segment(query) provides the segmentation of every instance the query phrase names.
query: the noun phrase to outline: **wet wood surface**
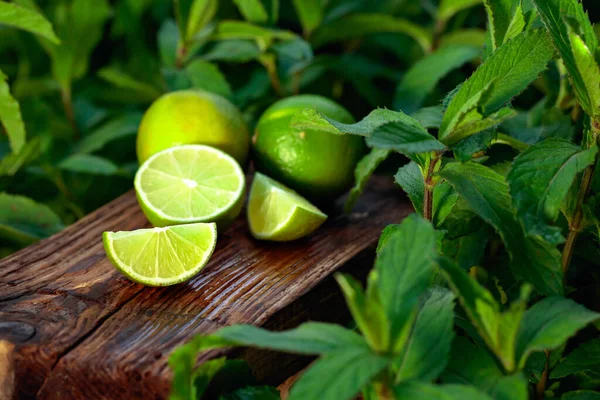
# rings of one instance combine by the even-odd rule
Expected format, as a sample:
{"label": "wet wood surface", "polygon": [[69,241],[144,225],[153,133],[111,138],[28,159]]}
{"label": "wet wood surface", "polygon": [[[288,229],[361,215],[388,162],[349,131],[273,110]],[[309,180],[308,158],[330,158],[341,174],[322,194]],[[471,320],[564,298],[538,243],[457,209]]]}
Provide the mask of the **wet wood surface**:
{"label": "wet wood surface", "polygon": [[[360,275],[370,269],[378,236],[385,225],[398,222],[412,210],[389,179],[375,178],[351,215],[330,212],[330,218],[314,235],[295,242],[282,244],[256,241],[249,235],[244,214],[219,237],[216,250],[208,265],[195,277],[186,283],[166,288],[147,288],[129,281],[115,270],[105,256],[101,236],[105,230],[129,230],[150,226],[138,206],[133,192],[129,192],[51,238],[44,240],[0,261],[0,339],[14,344],[15,393],[17,398],[64,399],[162,399],[167,397],[171,378],[167,363],[169,352],[196,334],[209,333],[223,326],[239,323],[249,323],[274,329],[290,328],[306,320],[341,321],[346,317],[345,308],[331,275],[339,269]],[[308,361],[272,352],[235,351],[246,359],[259,379],[272,384],[280,382]],[[202,356],[200,361],[222,353],[212,352]]]}

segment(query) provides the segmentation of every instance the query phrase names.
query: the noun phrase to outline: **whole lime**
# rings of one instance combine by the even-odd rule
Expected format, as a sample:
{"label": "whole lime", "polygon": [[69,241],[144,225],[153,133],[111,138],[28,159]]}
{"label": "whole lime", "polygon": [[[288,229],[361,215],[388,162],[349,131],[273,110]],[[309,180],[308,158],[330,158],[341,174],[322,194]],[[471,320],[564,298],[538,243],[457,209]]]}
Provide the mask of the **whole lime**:
{"label": "whole lime", "polygon": [[362,137],[351,135],[338,135],[318,130],[298,130],[289,127],[293,114],[305,109],[313,109],[328,117],[344,123],[354,123],[352,115],[344,108],[332,100],[316,95],[297,95],[278,101],[266,110],[259,120],[253,137],[255,165],[258,170],[290,187],[303,195],[315,200],[329,200],[342,194],[352,184],[354,168],[364,153],[365,145]]}
{"label": "whole lime", "polygon": [[234,157],[242,166],[246,163],[248,155],[250,138],[248,129],[238,109],[225,98],[212,93],[196,90],[184,90],[169,93],[162,96],[153,103],[144,115],[139,128],[137,138],[137,154],[140,164],[156,153],[174,146],[189,144],[202,144],[218,148]]}

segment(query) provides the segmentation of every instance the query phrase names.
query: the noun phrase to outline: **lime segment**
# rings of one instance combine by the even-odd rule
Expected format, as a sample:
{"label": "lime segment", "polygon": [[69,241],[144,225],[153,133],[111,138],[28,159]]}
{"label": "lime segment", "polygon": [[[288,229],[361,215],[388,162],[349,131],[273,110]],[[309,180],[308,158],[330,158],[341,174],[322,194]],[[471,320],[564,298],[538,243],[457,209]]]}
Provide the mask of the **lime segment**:
{"label": "lime segment", "polygon": [[214,250],[217,236],[216,225],[212,223],[196,223],[186,225],[130,231],[104,232],[103,238],[106,254],[116,268],[127,277],[135,282],[150,286],[167,286],[185,281],[195,275],[206,265]]}
{"label": "lime segment", "polygon": [[292,190],[272,179],[260,173],[256,172],[250,193],[248,207],[248,219],[251,233],[255,238],[260,239],[278,241],[291,241],[305,236],[313,232],[326,220],[327,216],[303,197]]}
{"label": "lime segment", "polygon": [[217,149],[202,145],[187,145],[167,149],[152,156],[139,169],[135,178],[135,187],[139,202],[149,221],[155,226],[162,226],[200,222],[216,222],[221,229],[235,219],[241,210],[243,203],[245,179],[242,169],[232,157]]}

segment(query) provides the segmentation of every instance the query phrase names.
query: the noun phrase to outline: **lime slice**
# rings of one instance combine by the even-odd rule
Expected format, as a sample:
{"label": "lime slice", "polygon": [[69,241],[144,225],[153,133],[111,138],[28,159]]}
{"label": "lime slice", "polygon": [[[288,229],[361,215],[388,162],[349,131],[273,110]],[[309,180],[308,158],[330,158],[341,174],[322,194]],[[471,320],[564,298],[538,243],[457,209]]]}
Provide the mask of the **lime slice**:
{"label": "lime slice", "polygon": [[248,206],[248,219],[251,233],[255,238],[260,239],[278,241],[291,241],[305,236],[313,232],[326,220],[327,216],[308,201],[297,193],[276,181],[260,173],[256,173],[251,187]]}
{"label": "lime slice", "polygon": [[103,238],[106,254],[116,268],[123,274],[135,282],[150,286],[167,286],[182,282],[197,274],[206,265],[214,250],[217,236],[216,223],[196,223],[185,225],[131,231],[103,232]]}
{"label": "lime slice", "polygon": [[141,166],[136,175],[134,183],[139,203],[149,221],[155,226],[163,226],[201,222],[216,222],[219,229],[223,229],[238,216],[243,205],[245,181],[244,173],[238,163],[232,157],[220,150],[204,145],[186,145],[167,149],[152,156]]}

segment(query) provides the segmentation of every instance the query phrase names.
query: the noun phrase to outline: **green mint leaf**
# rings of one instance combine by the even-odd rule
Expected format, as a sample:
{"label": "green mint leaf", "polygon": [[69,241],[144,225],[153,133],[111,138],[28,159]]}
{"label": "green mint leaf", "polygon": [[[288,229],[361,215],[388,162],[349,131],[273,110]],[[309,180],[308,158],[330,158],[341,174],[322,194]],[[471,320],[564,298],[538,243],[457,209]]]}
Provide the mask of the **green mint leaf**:
{"label": "green mint leaf", "polygon": [[119,171],[119,167],[109,160],[92,154],[73,154],[60,162],[58,165],[58,169],[74,172],[96,175],[114,175]]}
{"label": "green mint leaf", "polygon": [[393,362],[393,366],[396,376],[396,383],[413,379],[425,381],[430,381],[437,378],[444,369],[447,363],[454,334],[453,328],[454,324],[454,295],[448,290],[440,287],[431,289],[426,293],[423,303],[418,312],[411,335],[401,353]]}
{"label": "green mint leaf", "polygon": [[22,6],[21,5],[7,2],[0,2],[0,25],[7,25],[27,31],[45,38],[55,44],[59,44],[60,41],[54,32],[50,23],[41,13],[34,9]]}
{"label": "green mint leaf", "polygon": [[443,116],[442,106],[434,106],[422,108],[415,112],[411,116],[419,121],[422,126],[427,129],[432,128],[438,129],[441,125]]}
{"label": "green mint leaf", "polygon": [[222,328],[210,336],[212,336],[236,346],[249,346],[300,354],[320,354],[353,347],[367,347],[363,338],[356,333],[338,325],[312,322],[303,324],[294,329],[280,332],[272,332],[250,325],[235,325]]}
{"label": "green mint leaf", "polygon": [[552,350],[564,344],[569,338],[589,324],[600,319],[600,314],[589,310],[583,306],[578,304],[572,300],[562,297],[548,297],[535,304],[525,314],[517,339],[517,356],[520,368],[524,367],[528,357],[534,351]]}
{"label": "green mint leaf", "polygon": [[458,29],[454,31],[444,34],[440,39],[439,48],[443,48],[448,46],[457,45],[469,45],[477,47],[481,49],[485,46],[485,36],[486,34],[484,30],[477,28],[466,28],[464,29]]}
{"label": "green mint leaf", "polygon": [[171,392],[169,396],[169,400],[194,400],[202,398],[205,391],[213,378],[224,366],[226,362],[225,357],[207,361],[195,369],[196,354],[187,354],[174,352],[169,361],[174,373]]}
{"label": "green mint leaf", "polygon": [[[582,102],[582,106],[587,113],[592,117],[596,117],[600,115],[600,69],[594,56],[581,37],[574,32],[574,29],[569,26],[569,39],[574,59],[579,73],[585,86],[585,90],[587,94],[587,98]],[[582,97],[584,94],[577,91],[578,97]]]}
{"label": "green mint leaf", "polygon": [[[526,88],[545,68],[554,55],[552,44],[546,32],[541,29],[533,29],[520,34],[493,53],[460,88],[451,100],[444,117],[439,136],[440,140],[445,142],[447,137],[452,134],[460,118],[460,114],[464,114],[464,104],[475,104],[484,116],[497,110]],[[491,91],[484,90],[491,85]],[[477,102],[472,99],[478,97]]]}
{"label": "green mint leaf", "polygon": [[362,288],[360,282],[348,275],[342,274],[337,274],[336,279],[342,291],[349,309],[355,322],[371,348],[384,351],[389,347],[389,339],[387,330],[388,324],[386,316],[376,292],[376,274],[370,274],[366,294]]}
{"label": "green mint leaf", "polygon": [[232,97],[232,90],[227,80],[216,65],[200,59],[195,59],[188,64],[185,69],[188,77],[192,84],[192,87],[208,91],[226,97]]}
{"label": "green mint leaf", "polygon": [[27,245],[56,233],[63,229],[64,227],[59,217],[47,206],[36,202],[24,196],[12,195],[0,192],[0,238],[21,245]]}
{"label": "green mint leaf", "polygon": [[195,35],[207,24],[212,20],[216,13],[218,6],[218,0],[174,0],[174,7],[180,37],[184,42],[188,42],[192,41]]}
{"label": "green mint leaf", "polygon": [[281,398],[279,391],[276,388],[268,386],[252,386],[248,387],[242,388],[232,392],[220,397],[219,400],[280,400]]}
{"label": "green mint leaf", "polygon": [[119,88],[132,90],[137,93],[148,102],[152,102],[161,95],[161,91],[152,85],[148,83],[141,81],[134,77],[114,67],[107,67],[100,69],[97,73],[97,75],[104,80]]}
{"label": "green mint leaf", "polygon": [[109,143],[114,140],[125,137],[137,135],[136,134],[142,118],[142,114],[137,112],[132,112],[116,117],[106,122],[97,128],[76,144],[75,149],[76,153],[92,153],[100,150]]}
{"label": "green mint leaf", "polygon": [[562,395],[561,400],[600,400],[600,392],[589,390],[577,390],[575,391],[567,392]]}
{"label": "green mint leaf", "polygon": [[557,218],[562,205],[577,174],[593,163],[598,152],[597,146],[584,150],[564,139],[548,139],[530,147],[522,153],[513,161],[508,178],[513,203],[527,233],[531,235],[538,235],[554,245],[564,241],[560,228],[551,225]]}
{"label": "green mint leaf", "polygon": [[415,210],[419,215],[423,216],[423,201],[425,186],[423,174],[419,166],[416,162],[412,161],[399,169],[398,172],[394,175],[395,181],[405,192],[408,196]]}
{"label": "green mint leaf", "polygon": [[595,377],[600,377],[600,339],[596,338],[582,344],[565,357],[552,371],[550,375],[550,379],[557,379],[578,373],[585,373],[588,375]]}
{"label": "green mint leaf", "polygon": [[521,7],[520,1],[508,0],[484,0],[486,11],[488,15],[489,27],[491,34],[492,44],[494,50],[519,34],[524,30],[526,24]]}
{"label": "green mint leaf", "polygon": [[26,140],[26,135],[25,126],[22,119],[21,110],[18,102],[13,97],[10,92],[6,77],[0,69],[0,122],[4,128],[8,136],[11,149],[13,153],[18,154],[22,150]]}
{"label": "green mint leaf", "polygon": [[355,13],[335,20],[329,23],[322,25],[314,31],[310,41],[315,49],[319,48],[329,43],[353,39],[372,34],[385,32],[406,34],[412,38],[420,45],[424,52],[428,52],[432,46],[432,34],[429,30],[419,25],[402,18],[398,18],[388,14],[366,13]]}
{"label": "green mint leaf", "polygon": [[26,142],[19,153],[11,153],[3,157],[0,161],[0,176],[6,175],[8,176],[12,176],[22,168],[36,161],[42,154],[42,137],[37,136]]}
{"label": "green mint leaf", "polygon": [[515,357],[517,333],[527,305],[527,300],[531,289],[526,287],[522,291],[520,299],[514,302],[511,307],[503,312],[500,311],[500,306],[489,291],[480,285],[456,264],[442,257],[440,264],[452,287],[477,330],[490,349],[494,352],[507,371],[514,371],[516,367]]}
{"label": "green mint leaf", "polygon": [[467,271],[474,266],[481,265],[488,242],[488,235],[486,229],[482,227],[474,232],[455,239],[446,239],[443,244],[443,249],[442,253],[448,257],[452,258],[461,269]]}
{"label": "green mint leaf", "polygon": [[213,39],[218,40],[255,40],[259,47],[263,51],[270,47],[274,40],[292,40],[296,38],[296,35],[292,32],[284,30],[279,30],[266,28],[243,21],[227,20],[220,22],[217,26],[216,30],[213,35]]}
{"label": "green mint leaf", "polygon": [[481,390],[495,400],[526,400],[529,398],[528,393],[528,383],[522,373],[506,376],[488,352],[463,337],[457,337],[454,341],[448,366],[442,377],[442,382],[454,383],[469,384]]}
{"label": "green mint leaf", "polygon": [[407,382],[399,385],[394,388],[395,398],[405,400],[493,400],[493,398],[471,386],[455,384],[441,385],[435,385],[417,382]]}
{"label": "green mint leaf", "polygon": [[554,137],[570,140],[572,139],[574,132],[570,117],[561,110],[555,107],[544,109],[545,100],[527,112],[519,112],[517,116],[504,122],[501,129],[511,137],[527,144],[534,144],[546,139]]}
{"label": "green mint leaf", "polygon": [[319,0],[293,0],[293,4],[302,26],[305,37],[310,36],[313,31],[320,25],[323,19],[323,6]]}
{"label": "green mint leaf", "polygon": [[401,110],[408,114],[412,114],[420,108],[427,97],[435,87],[439,81],[451,71],[474,59],[480,55],[481,49],[477,47],[468,45],[450,45],[434,52],[426,56],[418,61],[406,72],[396,90],[394,101],[394,108]]}
{"label": "green mint leaf", "polygon": [[392,351],[399,350],[406,339],[406,334],[409,330],[420,299],[432,279],[433,269],[435,264],[436,244],[437,236],[432,224],[416,214],[412,214],[404,219],[402,223],[391,233],[382,247],[375,263],[375,269],[378,275],[377,281],[381,303],[388,317]]}
{"label": "green mint leaf", "polygon": [[409,156],[416,153],[422,153],[445,150],[446,146],[440,142],[419,124],[415,119],[413,123],[408,123],[397,121],[381,125],[374,130],[371,136],[367,137],[366,142],[368,146],[373,147],[393,150]]}
{"label": "green mint leaf", "polygon": [[177,25],[173,20],[167,19],[162,24],[158,32],[157,37],[158,47],[161,63],[169,67],[174,67],[176,60],[178,43],[180,39],[180,34],[178,30]]}
{"label": "green mint leaf", "polygon": [[456,143],[452,148],[455,159],[461,162],[466,162],[471,160],[475,154],[485,150],[489,148],[498,135],[495,129],[489,129],[484,131],[474,134]]}
{"label": "green mint leaf", "polygon": [[439,5],[437,13],[437,17],[438,21],[442,21],[444,23],[450,19],[453,16],[459,12],[466,9],[482,3],[482,0],[442,0]]}
{"label": "green mint leaf", "polygon": [[71,3],[60,3],[58,15],[53,22],[57,35],[61,40],[60,44],[42,40],[42,45],[50,57],[53,76],[59,83],[63,90],[69,91],[72,81],[83,77],[87,72],[92,52],[102,37],[104,30],[104,25],[110,16],[111,10],[108,0],[100,0],[92,2],[85,0],[73,0]]}
{"label": "green mint leaf", "polygon": [[245,63],[257,59],[260,55],[260,50],[255,42],[248,40],[229,40],[216,43],[212,48],[202,55],[202,58],[208,61],[217,61],[237,63]]}
{"label": "green mint leaf", "polygon": [[350,192],[344,206],[345,212],[347,213],[351,212],[363,191],[369,179],[373,174],[377,168],[390,154],[391,150],[385,149],[374,148],[357,163],[354,173],[355,179],[355,183]]}
{"label": "green mint leaf", "polygon": [[545,242],[526,235],[522,226],[516,218],[511,202],[508,185],[504,177],[491,169],[473,162],[463,164],[457,163],[449,163],[439,174],[443,178],[449,181],[470,206],[475,213],[496,229],[502,238],[511,257],[511,266],[514,276],[533,284],[540,293],[548,295],[563,293],[562,279],[562,270],[560,264],[560,252]]}
{"label": "green mint leaf", "polygon": [[511,107],[505,107],[483,119],[477,119],[471,122],[467,122],[460,125],[449,135],[446,138],[444,142],[452,145],[483,131],[494,129],[504,121],[514,117],[516,113]]}
{"label": "green mint leaf", "polygon": [[351,400],[382,371],[386,368],[390,361],[389,358],[373,353],[368,347],[362,348],[346,348],[324,355],[312,365],[292,387],[288,400],[295,400],[318,399],[323,400]]}
{"label": "green mint leaf", "polygon": [[572,84],[580,104],[585,111],[590,115],[594,115],[599,111],[594,108],[589,95],[587,91],[586,82],[579,69],[577,61],[574,54],[574,50],[571,45],[571,34],[566,20],[570,18],[574,19],[577,23],[582,34],[583,41],[589,50],[595,51],[598,46],[598,40],[591,24],[581,4],[578,0],[532,0],[541,18],[550,34],[555,47],[559,53],[571,78]]}
{"label": "green mint leaf", "polygon": [[233,0],[243,17],[248,21],[254,23],[264,23],[268,22],[269,17],[265,8],[260,0]]}
{"label": "green mint leaf", "polygon": [[446,182],[441,182],[434,187],[432,209],[433,213],[432,218],[433,225],[437,228],[441,226],[452,211],[458,200],[458,194],[451,185]]}

